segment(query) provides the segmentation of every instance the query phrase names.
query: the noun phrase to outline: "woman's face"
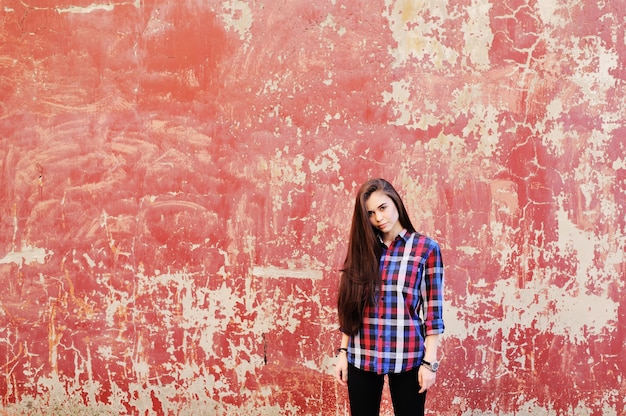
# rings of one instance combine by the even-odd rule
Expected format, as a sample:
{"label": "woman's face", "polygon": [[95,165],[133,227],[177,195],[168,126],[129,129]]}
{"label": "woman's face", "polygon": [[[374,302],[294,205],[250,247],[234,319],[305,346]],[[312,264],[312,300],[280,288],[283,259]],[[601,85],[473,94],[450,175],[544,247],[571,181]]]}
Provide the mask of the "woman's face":
{"label": "woman's face", "polygon": [[374,191],[366,201],[366,208],[371,225],[385,235],[388,235],[394,238],[403,228],[399,221],[399,213],[392,199],[382,191]]}

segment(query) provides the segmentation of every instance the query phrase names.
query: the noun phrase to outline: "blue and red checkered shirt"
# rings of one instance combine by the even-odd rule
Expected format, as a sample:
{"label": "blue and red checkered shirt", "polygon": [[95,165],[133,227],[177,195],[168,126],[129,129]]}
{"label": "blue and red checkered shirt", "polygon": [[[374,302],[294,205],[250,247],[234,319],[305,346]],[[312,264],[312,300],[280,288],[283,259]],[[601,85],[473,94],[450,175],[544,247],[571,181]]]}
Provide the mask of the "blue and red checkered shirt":
{"label": "blue and red checkered shirt", "polygon": [[405,372],[419,366],[424,354],[424,337],[428,335],[441,334],[445,329],[442,315],[444,270],[439,244],[429,237],[403,230],[389,247],[384,249],[380,261],[380,269],[382,276],[382,285],[373,304],[367,305],[364,310],[363,322],[358,334],[351,337],[348,352],[348,361],[359,369],[380,374]]}

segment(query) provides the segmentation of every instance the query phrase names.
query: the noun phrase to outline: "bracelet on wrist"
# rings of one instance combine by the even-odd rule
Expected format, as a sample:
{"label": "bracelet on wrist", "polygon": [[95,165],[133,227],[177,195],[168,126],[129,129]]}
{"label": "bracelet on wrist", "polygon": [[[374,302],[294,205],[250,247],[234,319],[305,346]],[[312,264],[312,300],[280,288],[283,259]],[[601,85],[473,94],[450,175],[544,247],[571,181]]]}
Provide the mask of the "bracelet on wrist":
{"label": "bracelet on wrist", "polygon": [[337,354],[341,353],[342,351],[347,353],[348,351],[348,349],[343,347],[337,349]]}

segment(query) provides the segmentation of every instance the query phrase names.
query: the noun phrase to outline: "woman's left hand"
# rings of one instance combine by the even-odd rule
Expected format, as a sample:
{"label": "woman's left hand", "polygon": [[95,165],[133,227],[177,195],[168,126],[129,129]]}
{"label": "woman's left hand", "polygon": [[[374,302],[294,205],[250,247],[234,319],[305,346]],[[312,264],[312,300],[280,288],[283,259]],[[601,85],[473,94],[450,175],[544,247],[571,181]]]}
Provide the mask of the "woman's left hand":
{"label": "woman's left hand", "polygon": [[435,384],[436,380],[436,373],[430,370],[424,366],[420,366],[418,370],[418,382],[420,386],[419,393],[423,393],[429,389]]}

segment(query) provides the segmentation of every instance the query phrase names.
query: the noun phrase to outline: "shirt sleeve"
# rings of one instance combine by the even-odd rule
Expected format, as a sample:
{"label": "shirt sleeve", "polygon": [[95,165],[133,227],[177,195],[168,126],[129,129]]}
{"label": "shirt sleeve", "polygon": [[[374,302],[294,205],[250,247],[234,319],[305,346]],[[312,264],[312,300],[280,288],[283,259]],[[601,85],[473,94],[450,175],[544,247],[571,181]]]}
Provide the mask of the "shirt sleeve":
{"label": "shirt sleeve", "polygon": [[424,335],[435,335],[444,333],[443,309],[444,293],[444,270],[441,252],[438,244],[433,240],[431,248],[428,252],[424,267],[424,273],[421,286],[421,294],[423,301]]}

